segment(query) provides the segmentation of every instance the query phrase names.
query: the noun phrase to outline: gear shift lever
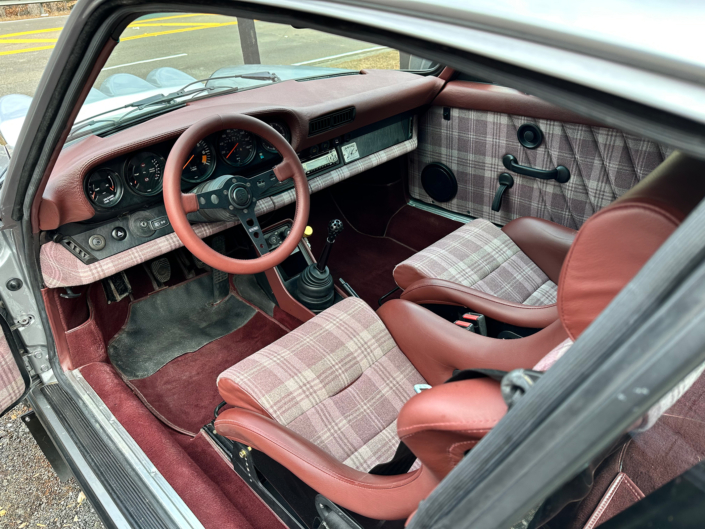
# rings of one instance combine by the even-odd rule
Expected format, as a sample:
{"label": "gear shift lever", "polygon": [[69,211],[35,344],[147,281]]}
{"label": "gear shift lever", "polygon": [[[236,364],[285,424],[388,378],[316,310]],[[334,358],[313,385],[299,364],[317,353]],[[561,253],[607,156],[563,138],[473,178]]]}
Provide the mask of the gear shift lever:
{"label": "gear shift lever", "polygon": [[331,220],[328,225],[328,234],[326,243],[317,264],[317,268],[321,273],[325,270],[329,259],[333,244],[338,236],[343,230],[344,225],[340,219]]}
{"label": "gear shift lever", "polygon": [[332,247],[337,237],[343,229],[343,222],[336,219],[329,222],[327,240],[318,263],[309,265],[298,277],[296,285],[295,296],[301,303],[314,312],[319,312],[329,307],[333,304],[335,297],[334,282],[327,265]]}

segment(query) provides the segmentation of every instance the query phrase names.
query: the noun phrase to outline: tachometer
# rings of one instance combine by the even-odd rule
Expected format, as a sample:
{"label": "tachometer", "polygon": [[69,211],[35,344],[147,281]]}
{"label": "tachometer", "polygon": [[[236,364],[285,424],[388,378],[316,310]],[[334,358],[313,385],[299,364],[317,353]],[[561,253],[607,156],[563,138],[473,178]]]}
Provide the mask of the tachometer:
{"label": "tachometer", "polygon": [[[277,122],[272,122],[268,124],[277,131],[281,135],[290,143],[291,139],[290,131],[284,124]],[[277,153],[277,151],[272,144],[262,138],[262,145],[264,149],[268,151],[273,153]]]}
{"label": "tachometer", "polygon": [[121,199],[123,195],[123,186],[118,175],[114,171],[107,169],[98,169],[91,174],[86,180],[86,192],[91,202],[99,207],[110,208],[116,205]]}
{"label": "tachometer", "polygon": [[182,174],[182,179],[191,183],[199,183],[207,179],[213,172],[215,166],[212,148],[206,141],[202,140],[197,143],[195,147],[191,152],[188,159],[183,167]]}
{"label": "tachometer", "polygon": [[137,193],[144,196],[149,196],[157,194],[162,188],[163,171],[165,164],[164,158],[156,154],[148,152],[143,152],[136,155],[129,160],[126,167],[126,180],[131,189]]}
{"label": "tachometer", "polygon": [[218,143],[217,147],[222,158],[229,164],[236,167],[242,167],[250,163],[255,156],[256,152],[255,141],[253,135],[246,131],[237,129],[229,129],[222,132],[218,135]]}

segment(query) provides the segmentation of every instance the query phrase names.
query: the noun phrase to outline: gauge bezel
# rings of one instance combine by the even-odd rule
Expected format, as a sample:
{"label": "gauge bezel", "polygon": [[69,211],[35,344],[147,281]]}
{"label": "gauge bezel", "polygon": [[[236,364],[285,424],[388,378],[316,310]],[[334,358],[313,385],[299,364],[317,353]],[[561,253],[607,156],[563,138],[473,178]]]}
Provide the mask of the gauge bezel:
{"label": "gauge bezel", "polygon": [[[92,170],[84,179],[84,192],[88,200],[92,206],[102,209],[112,209],[120,203],[123,198],[125,185],[118,172],[106,167],[100,167]],[[94,202],[88,191],[88,186],[90,178],[99,171],[105,171],[112,174],[115,181],[115,184],[118,189],[116,193],[117,197],[113,204],[107,206]]]}
{"label": "gauge bezel", "polygon": [[[124,165],[124,176],[126,187],[134,194],[145,197],[151,197],[161,193],[163,186],[163,180],[166,161],[162,155],[149,151],[140,151],[130,156],[126,161]],[[129,165],[137,156],[148,155],[154,156],[160,159],[162,166],[162,176],[159,187],[155,190],[151,192],[140,192],[131,186],[129,176]]]}
{"label": "gauge bezel", "polygon": [[[267,122],[267,124],[273,127],[274,123],[275,124],[282,126],[285,131],[285,134],[281,136],[287,141],[287,143],[291,144],[291,131],[286,123],[282,121],[275,121]],[[260,137],[260,143],[263,148],[268,152],[276,154],[280,154],[273,145],[267,146],[268,142]]]}
{"label": "gauge bezel", "polygon": [[220,136],[227,132],[231,130],[235,130],[246,133],[251,137],[253,145],[253,149],[251,154],[245,162],[239,163],[235,163],[229,160],[225,157],[221,151],[220,146],[216,147],[218,154],[223,161],[229,165],[233,167],[240,168],[244,168],[252,162],[256,156],[257,152],[257,139],[256,135],[248,131],[241,129],[225,129],[215,134],[216,141],[215,144],[217,145],[220,140]]}
{"label": "gauge bezel", "polygon": [[[197,143],[203,142],[206,146],[211,152],[213,157],[213,161],[211,165],[210,169],[206,175],[201,177],[198,179],[189,179],[183,176],[183,169],[181,179],[182,181],[191,184],[196,184],[201,183],[205,181],[212,176],[216,168],[216,161],[217,155],[216,155],[214,146],[204,138]],[[197,144],[194,150],[199,145]]]}

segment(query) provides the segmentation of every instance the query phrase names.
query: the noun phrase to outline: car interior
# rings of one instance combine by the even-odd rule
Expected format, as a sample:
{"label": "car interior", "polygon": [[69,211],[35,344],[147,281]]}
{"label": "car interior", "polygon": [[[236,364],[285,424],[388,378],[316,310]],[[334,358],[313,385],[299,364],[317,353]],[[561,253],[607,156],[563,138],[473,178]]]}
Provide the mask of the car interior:
{"label": "car interior", "polygon": [[[669,146],[610,127],[517,90],[440,65],[423,72],[371,69],[307,80],[285,80],[262,87],[204,98],[108,134],[93,134],[65,146],[35,204],[44,298],[62,369],[86,381],[205,528],[403,527],[430,493],[509,411],[504,374],[516,370],[538,377],[560,359],[705,196],[704,163]],[[589,469],[589,487],[534,508],[522,527],[592,528],[604,523],[699,462],[705,454],[702,407],[705,384],[698,374],[672,398],[668,411],[646,415]]]}

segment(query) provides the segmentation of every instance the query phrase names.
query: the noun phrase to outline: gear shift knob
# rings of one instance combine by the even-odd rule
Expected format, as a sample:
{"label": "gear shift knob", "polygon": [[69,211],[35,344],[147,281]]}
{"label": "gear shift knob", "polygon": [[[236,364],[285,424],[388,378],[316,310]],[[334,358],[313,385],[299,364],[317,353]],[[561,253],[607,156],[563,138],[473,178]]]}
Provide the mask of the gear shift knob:
{"label": "gear shift knob", "polygon": [[318,270],[322,272],[326,267],[329,258],[333,243],[335,242],[336,238],[342,231],[344,226],[341,220],[337,219],[329,221],[328,228],[328,234],[325,246],[317,265]]}
{"label": "gear shift knob", "polygon": [[341,220],[337,219],[329,221],[328,228],[328,233],[327,242],[333,243],[338,235],[343,231],[344,226]]}

